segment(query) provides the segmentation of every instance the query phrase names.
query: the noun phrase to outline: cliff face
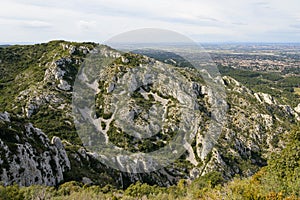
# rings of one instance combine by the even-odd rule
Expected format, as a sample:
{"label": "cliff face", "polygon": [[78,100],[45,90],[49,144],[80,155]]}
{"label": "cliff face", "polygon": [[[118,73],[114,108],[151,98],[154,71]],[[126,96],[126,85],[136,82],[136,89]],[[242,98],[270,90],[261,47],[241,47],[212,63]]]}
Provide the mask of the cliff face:
{"label": "cliff face", "polygon": [[48,138],[40,129],[36,128],[30,123],[26,123],[13,119],[11,119],[8,113],[0,113],[1,133],[0,145],[1,157],[0,161],[1,169],[1,181],[6,185],[17,183],[21,185],[27,186],[35,184],[56,185],[64,180],[63,173],[71,168],[69,159],[60,138],[54,136],[51,141]]}
{"label": "cliff face", "polygon": [[[21,185],[41,184],[55,185],[63,181],[73,180],[96,183],[102,185],[109,184],[125,187],[138,180],[163,186],[173,184],[181,178],[192,179],[213,170],[221,171],[225,178],[230,178],[237,174],[249,176],[265,165],[270,153],[281,149],[284,145],[280,138],[298,118],[299,106],[294,109],[287,105],[280,105],[270,94],[256,93],[230,77],[219,77],[218,83],[226,90],[226,102],[221,103],[228,108],[227,113],[218,113],[213,110],[214,88],[206,83],[195,69],[175,67],[144,56],[129,54],[122,55],[118,52],[106,46],[97,47],[92,43],[72,43],[61,41],[56,41],[45,44],[32,46],[8,47],[0,51],[1,81],[1,111],[0,119],[1,129],[0,145],[1,157],[0,161],[1,181],[7,184],[17,183]],[[99,82],[90,87],[96,91],[94,120],[97,120],[103,139],[120,148],[133,152],[152,152],[166,146],[173,138],[180,125],[180,120],[184,119],[188,128],[194,131],[190,143],[181,143],[185,153],[167,166],[157,171],[136,174],[123,172],[113,169],[97,160],[97,154],[81,145],[87,141],[78,137],[72,115],[72,92],[77,73],[87,54],[100,52],[107,57],[115,58],[114,62],[94,73],[100,78]],[[113,109],[117,102],[113,95],[121,91],[120,84],[126,87],[130,95],[117,110],[119,110],[118,120],[114,119],[118,113]],[[216,136],[213,131],[209,132],[209,121],[213,116],[217,118],[223,116],[225,121],[221,133]],[[131,129],[121,124],[122,120],[138,130],[128,135]],[[143,138],[138,132],[143,132],[147,137]],[[151,136],[152,131],[159,133]],[[198,123],[192,123],[196,117]],[[122,165],[121,158],[117,164]]]}

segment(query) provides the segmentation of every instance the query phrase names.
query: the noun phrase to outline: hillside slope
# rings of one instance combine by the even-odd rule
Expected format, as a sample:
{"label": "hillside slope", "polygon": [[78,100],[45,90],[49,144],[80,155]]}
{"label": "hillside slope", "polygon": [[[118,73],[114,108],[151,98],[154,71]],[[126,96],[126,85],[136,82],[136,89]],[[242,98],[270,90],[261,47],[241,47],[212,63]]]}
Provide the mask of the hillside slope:
{"label": "hillside slope", "polygon": [[[207,133],[208,122],[211,118],[212,108],[213,88],[205,83],[199,73],[190,68],[183,68],[165,64],[148,57],[129,53],[124,55],[108,47],[91,43],[74,43],[62,41],[53,41],[48,43],[29,46],[12,46],[0,49],[0,75],[1,149],[1,180],[7,184],[15,182],[21,185],[39,184],[54,185],[67,181],[73,180],[102,185],[110,184],[123,188],[137,181],[164,186],[175,184],[181,178],[192,179],[212,171],[219,171],[228,180],[235,175],[250,176],[267,164],[267,160],[271,153],[281,150],[284,146],[284,142],[280,139],[299,118],[297,111],[288,105],[282,105],[269,94],[255,92],[228,76],[222,77],[218,83],[222,84],[226,91],[226,104],[228,108],[226,115],[226,122],[219,137],[213,137]],[[191,95],[189,100],[197,105],[194,109],[200,122],[192,126],[196,131],[190,145],[184,145],[186,152],[173,163],[157,171],[137,174],[118,171],[103,164],[97,159],[95,154],[81,145],[87,141],[82,141],[78,135],[73,121],[72,104],[72,91],[74,82],[81,65],[89,53],[95,54],[100,53],[116,60],[101,71],[95,73],[99,74],[98,91],[96,97],[96,118],[102,122],[106,138],[116,146],[132,152],[151,152],[165,146],[174,137],[176,128],[181,114],[190,117],[194,113],[186,113],[179,109],[182,102],[187,101],[175,91],[186,90]],[[144,140],[139,140],[126,133],[121,125],[113,121],[114,114],[110,112],[112,104],[111,93],[120,82],[133,88],[127,106],[132,110],[124,110],[124,117],[130,119],[132,124],[141,123],[140,129],[156,121],[151,116],[151,111],[160,112],[158,108],[162,107],[166,109],[164,129],[155,136]],[[132,77],[138,66],[146,70],[160,69],[169,70],[176,74],[176,81],[167,83],[163,81],[165,77],[161,76],[154,84],[146,84],[142,80],[140,84],[134,84],[132,79],[125,77]],[[33,166],[33,170],[26,170],[29,162]],[[23,155],[24,149],[32,149]],[[41,175],[35,176],[36,172]]]}

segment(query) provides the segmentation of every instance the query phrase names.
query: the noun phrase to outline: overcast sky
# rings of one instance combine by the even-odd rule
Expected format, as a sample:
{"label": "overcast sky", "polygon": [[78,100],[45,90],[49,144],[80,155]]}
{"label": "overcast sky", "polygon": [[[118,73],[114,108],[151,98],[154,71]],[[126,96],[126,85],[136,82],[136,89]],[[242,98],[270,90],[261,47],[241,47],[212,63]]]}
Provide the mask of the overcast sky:
{"label": "overcast sky", "polygon": [[185,35],[198,42],[300,42],[300,0],[229,0],[0,0],[0,29],[1,37],[0,42],[12,43],[21,42],[44,42],[55,39],[61,39],[75,41],[94,41],[100,43],[115,35],[123,32],[141,28],[162,28],[172,30]]}

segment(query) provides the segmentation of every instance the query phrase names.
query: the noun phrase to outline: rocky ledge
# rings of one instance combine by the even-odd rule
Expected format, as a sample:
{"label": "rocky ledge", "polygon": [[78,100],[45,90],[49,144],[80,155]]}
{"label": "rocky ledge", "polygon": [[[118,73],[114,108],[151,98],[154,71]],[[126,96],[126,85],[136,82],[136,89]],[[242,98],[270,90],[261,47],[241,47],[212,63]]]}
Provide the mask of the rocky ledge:
{"label": "rocky ledge", "polygon": [[59,137],[53,137],[51,141],[49,139],[40,129],[36,128],[30,123],[25,123],[18,121],[15,119],[11,120],[11,117],[9,113],[5,112],[6,113],[0,113],[0,124],[1,128],[0,151],[1,155],[0,160],[0,174],[1,180],[5,185],[9,185],[13,183],[16,183],[23,186],[27,186],[35,184],[40,184],[52,186],[56,185],[64,180],[63,173],[71,168],[69,159],[62,143]]}

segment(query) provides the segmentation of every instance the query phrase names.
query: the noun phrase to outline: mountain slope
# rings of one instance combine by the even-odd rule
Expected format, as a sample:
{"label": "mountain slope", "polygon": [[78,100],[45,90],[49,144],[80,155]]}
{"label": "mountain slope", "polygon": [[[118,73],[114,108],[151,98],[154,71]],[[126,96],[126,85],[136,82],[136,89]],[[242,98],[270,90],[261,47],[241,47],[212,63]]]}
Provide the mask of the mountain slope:
{"label": "mountain slope", "polygon": [[[0,49],[0,67],[1,75],[0,79],[1,105],[1,135],[2,153],[1,162],[2,176],[1,180],[8,184],[15,182],[21,185],[36,183],[55,185],[60,182],[73,180],[93,183],[102,185],[111,184],[120,187],[127,187],[132,183],[138,181],[164,186],[171,185],[183,178],[192,179],[212,171],[220,171],[225,178],[229,179],[236,175],[249,176],[253,174],[261,167],[265,165],[271,152],[278,151],[284,147],[284,143],[281,139],[291,125],[297,121],[298,115],[296,111],[288,105],[281,105],[271,95],[259,92],[255,93],[227,75],[219,81],[226,90],[228,110],[226,116],[227,120],[217,140],[209,140],[211,136],[207,134],[207,122],[211,116],[211,102],[213,90],[200,76],[194,69],[177,67],[171,65],[167,65],[148,57],[129,53],[124,55],[106,46],[99,46],[93,43],[74,43],[62,41],[53,41],[48,43],[30,46],[13,46]],[[180,111],[180,102],[186,102],[176,92],[185,87],[193,93],[191,101],[195,101],[200,120],[190,146],[185,146],[186,152],[173,163],[157,171],[137,174],[122,172],[108,167],[96,159],[96,155],[83,147],[84,141],[77,135],[72,112],[72,90],[79,68],[88,54],[99,52],[116,58],[114,62],[105,67],[102,71],[96,72],[100,78],[97,89],[96,108],[96,117],[104,122],[113,117],[111,110],[111,97],[110,92],[114,91],[117,79],[132,87],[132,95],[129,99],[127,107],[131,107],[132,112],[125,110],[125,117],[132,119],[132,123],[142,123],[140,129],[155,121],[149,114],[154,108],[158,114],[160,106],[167,108],[165,126],[166,130],[153,137],[143,140],[138,140],[134,137],[127,134],[116,122],[104,124],[106,132],[107,139],[121,148],[134,152],[151,152],[160,148],[173,139],[179,116],[184,113]],[[45,174],[38,177],[36,181],[23,182],[34,173],[20,170],[26,166],[21,166],[15,171],[11,165],[5,165],[5,161],[20,157],[21,146],[28,143],[32,147],[33,151],[27,155],[26,161],[37,155],[38,150],[49,153],[49,160],[57,160],[55,152],[58,147],[50,143],[51,139],[55,141],[62,141],[63,146],[58,145],[62,152],[66,151],[67,155],[54,165],[47,161],[45,165],[51,167],[51,181],[45,181]],[[140,67],[147,70],[151,70],[159,66],[166,70],[172,70],[176,75],[176,84],[171,81],[167,84],[162,81],[165,77],[161,77],[156,84],[133,84],[133,80],[125,77],[132,77],[134,70]],[[42,134],[46,142],[40,142],[30,135],[29,126],[34,130],[33,135]],[[11,149],[9,154],[5,149],[15,144],[19,144],[16,152]],[[11,176],[5,176],[6,171],[11,171]],[[38,169],[41,173],[50,167]],[[44,161],[37,160],[35,166]],[[11,140],[5,140],[9,136],[13,136]],[[16,141],[16,134],[21,139]],[[148,116],[148,120],[144,120],[144,116]],[[59,176],[53,171],[58,171]],[[187,113],[187,117],[192,115]]]}

